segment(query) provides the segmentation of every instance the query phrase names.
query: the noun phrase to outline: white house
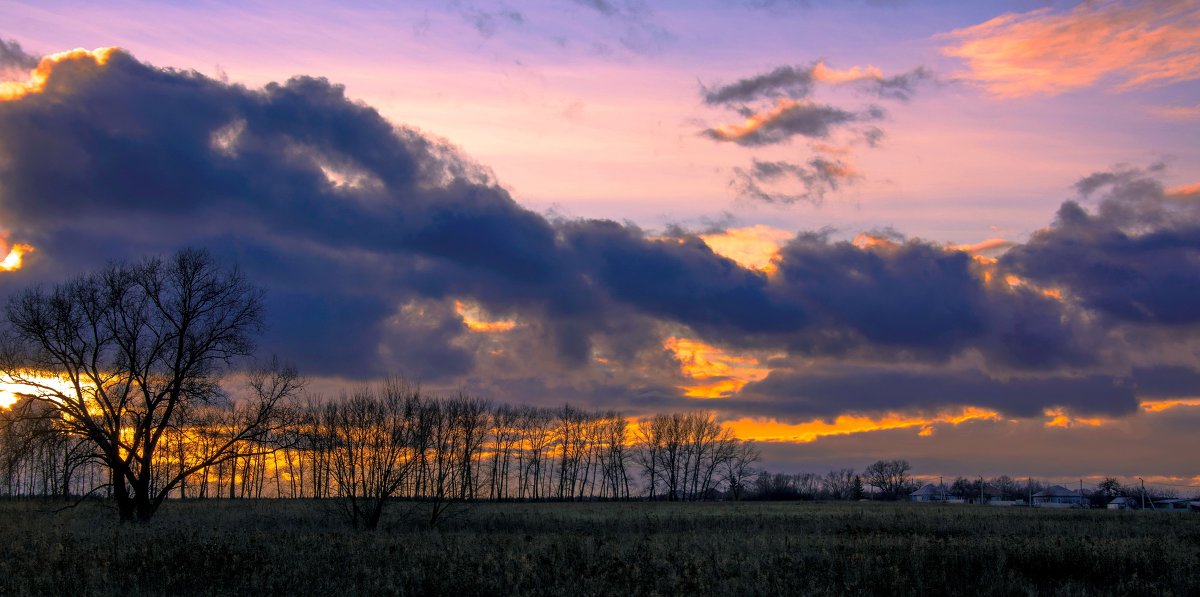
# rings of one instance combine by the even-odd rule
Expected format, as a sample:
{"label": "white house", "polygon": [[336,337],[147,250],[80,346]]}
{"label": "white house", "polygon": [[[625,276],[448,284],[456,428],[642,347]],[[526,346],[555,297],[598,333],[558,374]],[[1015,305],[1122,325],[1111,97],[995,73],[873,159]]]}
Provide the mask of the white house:
{"label": "white house", "polygon": [[1055,485],[1047,489],[1036,493],[1032,495],[1033,506],[1038,507],[1065,508],[1063,507],[1082,507],[1086,505],[1086,499],[1081,491],[1068,489],[1059,485]]}
{"label": "white house", "polygon": [[914,502],[946,502],[949,496],[949,492],[947,487],[943,485],[927,484],[910,494],[910,500]]}
{"label": "white house", "polygon": [[1107,509],[1112,510],[1128,510],[1137,509],[1140,507],[1140,503],[1138,499],[1131,497],[1116,497],[1107,504]]}

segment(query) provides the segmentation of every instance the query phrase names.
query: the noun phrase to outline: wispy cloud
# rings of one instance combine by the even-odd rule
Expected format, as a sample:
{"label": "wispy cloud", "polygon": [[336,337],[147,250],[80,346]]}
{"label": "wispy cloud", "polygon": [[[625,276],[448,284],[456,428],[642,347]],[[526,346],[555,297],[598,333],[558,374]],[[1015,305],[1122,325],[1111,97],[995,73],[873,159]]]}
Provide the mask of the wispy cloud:
{"label": "wispy cloud", "polygon": [[1096,85],[1104,85],[1118,91],[1173,83],[1200,78],[1200,5],[1193,0],[1083,2],[1066,12],[1045,8],[1023,13],[1009,13],[974,26],[953,31],[943,36],[951,44],[942,50],[947,54],[965,60],[969,69],[963,77],[999,97],[1017,97],[1041,94],[1052,95]]}
{"label": "wispy cloud", "polygon": [[1195,120],[1200,119],[1200,103],[1193,105],[1155,106],[1150,109],[1153,114],[1167,119],[1176,120]]}
{"label": "wispy cloud", "polygon": [[885,76],[881,69],[871,65],[838,69],[831,67],[822,59],[805,66],[786,65],[729,83],[709,86],[701,84],[701,98],[706,105],[723,107],[743,117],[742,122],[718,125],[702,130],[702,135],[715,141],[732,143],[746,147],[760,147],[786,144],[796,137],[808,140],[809,155],[804,162],[753,159],[748,167],[735,167],[729,185],[739,197],[774,204],[821,203],[826,195],[862,177],[850,164],[850,146],[861,142],[873,148],[879,145],[885,134],[875,123],[885,118],[886,111],[872,102],[850,110],[811,99],[818,87],[852,87],[861,93],[881,99],[908,101],[923,83],[935,80],[933,72],[923,66],[894,76]]}
{"label": "wispy cloud", "polygon": [[748,168],[736,167],[730,184],[739,196],[767,203],[790,204],[799,202],[820,203],[828,192],[836,192],[840,187],[857,179],[860,175],[852,166],[843,161],[815,157],[803,165],[782,161],[761,161],[754,159]]}

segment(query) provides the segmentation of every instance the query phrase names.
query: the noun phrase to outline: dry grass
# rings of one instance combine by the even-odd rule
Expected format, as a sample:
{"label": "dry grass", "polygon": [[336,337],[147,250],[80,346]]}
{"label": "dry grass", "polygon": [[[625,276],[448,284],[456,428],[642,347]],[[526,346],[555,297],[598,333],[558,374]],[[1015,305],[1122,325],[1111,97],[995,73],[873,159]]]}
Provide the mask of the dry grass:
{"label": "dry grass", "polygon": [[1111,594],[1200,595],[1200,515],[848,503],[645,503],[479,504],[462,509],[433,530],[421,524],[424,512],[402,515],[415,504],[394,504],[377,532],[351,532],[330,508],[312,501],[196,501],[169,503],[150,524],[119,526],[113,514],[94,503],[54,515],[49,503],[0,501],[0,594],[120,595],[159,594],[612,594],[890,594],[1079,595]]}

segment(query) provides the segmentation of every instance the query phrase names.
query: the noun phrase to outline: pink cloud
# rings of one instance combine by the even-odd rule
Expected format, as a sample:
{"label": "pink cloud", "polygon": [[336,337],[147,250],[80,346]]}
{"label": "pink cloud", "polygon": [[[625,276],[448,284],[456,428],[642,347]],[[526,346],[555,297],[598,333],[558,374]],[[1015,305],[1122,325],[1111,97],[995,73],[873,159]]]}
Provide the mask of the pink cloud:
{"label": "pink cloud", "polygon": [[1200,78],[1200,5],[1193,0],[1159,0],[1146,2],[1085,2],[1064,13],[1045,8],[1023,13],[1009,13],[974,26],[954,31],[942,36],[955,44],[943,49],[944,54],[964,59],[969,69],[964,77],[1000,97],[1016,97],[1040,94],[1052,95],[1108,82],[1117,91],[1125,91],[1139,87],[1161,85]]}

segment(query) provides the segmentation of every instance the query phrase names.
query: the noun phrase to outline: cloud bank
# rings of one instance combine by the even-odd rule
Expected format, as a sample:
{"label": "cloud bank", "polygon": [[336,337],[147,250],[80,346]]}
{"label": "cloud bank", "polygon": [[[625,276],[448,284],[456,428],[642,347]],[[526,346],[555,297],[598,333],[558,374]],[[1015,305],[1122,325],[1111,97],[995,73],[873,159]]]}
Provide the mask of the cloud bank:
{"label": "cloud bank", "polygon": [[[742,266],[685,229],[662,238],[630,225],[600,220],[551,221],[520,206],[488,173],[443,141],[387,120],[324,79],[300,77],[254,90],[194,73],[151,67],[120,51],[75,53],[39,66],[46,79],[27,93],[0,102],[0,220],[10,240],[36,246],[23,269],[0,273],[0,294],[96,267],[108,259],[134,258],[191,244],[206,247],[241,267],[267,290],[270,329],[260,348],[294,360],[309,375],[367,378],[395,372],[504,400],[558,404],[564,401],[640,410],[691,407],[706,362],[727,378],[753,369],[755,378],[723,386],[726,399],[704,403],[728,416],[812,417],[847,412],[935,409],[976,404],[1015,417],[1057,408],[1116,416],[1133,412],[1142,397],[1169,389],[1194,393],[1200,296],[1200,208],[1191,195],[1165,191],[1155,169],[1118,168],[1084,177],[1051,225],[994,259],[977,253],[1006,247],[996,242],[970,251],[891,233],[842,242],[823,232],[801,232],[785,243],[766,267]],[[837,178],[832,164],[786,165],[758,161],[747,177]],[[684,368],[681,346],[709,356]]]}

